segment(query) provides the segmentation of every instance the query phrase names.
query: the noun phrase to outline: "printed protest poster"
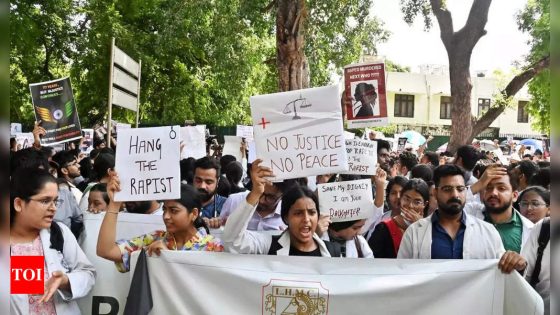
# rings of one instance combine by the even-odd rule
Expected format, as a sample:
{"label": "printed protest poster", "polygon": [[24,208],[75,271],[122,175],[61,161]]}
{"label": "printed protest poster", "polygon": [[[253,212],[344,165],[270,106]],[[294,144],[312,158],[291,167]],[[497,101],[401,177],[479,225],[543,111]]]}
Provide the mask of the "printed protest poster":
{"label": "printed protest poster", "polygon": [[388,125],[388,116],[386,98],[385,73],[385,68],[384,63],[365,63],[346,66],[344,70],[346,109],[346,113],[348,128],[361,128],[369,126],[383,126]]}
{"label": "printed protest poster", "polygon": [[40,125],[46,129],[46,135],[42,137],[41,142],[46,145],[66,142],[81,138],[81,127],[69,78],[64,78],[56,80],[45,82],[30,84],[30,90],[35,113],[36,121],[40,121]]}
{"label": "printed protest poster", "polygon": [[93,149],[94,130],[92,129],[82,129],[82,132],[84,140],[82,142],[80,149],[82,153],[89,154]]}
{"label": "printed protest poster", "polygon": [[373,215],[373,195],[370,178],[361,180],[317,184],[319,201],[320,212],[324,214],[330,214],[331,222],[339,222],[366,219]]}
{"label": "printed protest poster", "polygon": [[11,123],[10,126],[10,135],[15,135],[19,133],[22,133],[22,124],[20,123]]}
{"label": "printed protest poster", "polygon": [[348,164],[349,168],[347,172],[342,172],[342,174],[365,175],[373,175],[376,173],[377,157],[377,142],[375,141],[352,139],[346,139],[346,148],[348,159]]}
{"label": "printed protest poster", "polygon": [[346,171],[348,167],[344,138],[341,110],[337,85],[256,96],[250,97],[252,120],[253,118],[257,158],[263,159],[263,165],[270,167],[276,176],[275,180],[279,180]]}
{"label": "printed protest poster", "polygon": [[237,125],[236,136],[240,137],[245,138],[246,142],[248,143],[254,141],[253,128],[253,126],[251,126]]}
{"label": "printed protest poster", "polygon": [[17,150],[25,149],[26,148],[32,147],[34,142],[34,138],[33,133],[19,133],[15,135],[15,137],[17,145]]}
{"label": "printed protest poster", "polygon": [[175,126],[127,129],[120,129],[117,141],[115,168],[119,175],[121,191],[115,194],[115,201],[134,201],[157,200],[176,199],[180,198],[180,126]]}
{"label": "printed protest poster", "polygon": [[406,144],[408,140],[408,139],[404,137],[399,137],[398,140],[397,152],[403,152],[405,150]]}
{"label": "printed protest poster", "polygon": [[191,157],[198,159],[206,156],[206,144],[205,135],[206,125],[197,125],[195,126],[191,126],[181,127],[181,143],[182,149],[181,154],[181,158],[184,159]]}
{"label": "printed protest poster", "polygon": [[227,155],[231,155],[235,157],[237,161],[241,162],[242,158],[242,154],[240,148],[241,148],[242,138],[237,136],[224,136],[224,144],[222,152],[222,156]]}

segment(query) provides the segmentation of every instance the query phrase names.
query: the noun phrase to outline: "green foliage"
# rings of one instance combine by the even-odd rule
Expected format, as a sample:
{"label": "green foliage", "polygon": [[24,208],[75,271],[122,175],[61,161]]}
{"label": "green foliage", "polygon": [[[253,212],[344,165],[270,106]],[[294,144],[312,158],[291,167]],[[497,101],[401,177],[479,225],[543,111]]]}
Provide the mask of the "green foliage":
{"label": "green foliage", "polygon": [[[108,87],[111,37],[116,37],[116,45],[135,59],[142,61],[140,120],[143,125],[182,124],[187,118],[203,124],[223,126],[250,123],[249,96],[277,92],[275,9],[263,10],[270,2],[266,0],[229,0],[207,1],[151,0],[64,0],[35,1],[13,0],[10,7],[11,23],[10,87],[11,121],[18,121],[30,126],[34,120],[28,84],[70,75],[82,126],[90,126],[104,121],[107,113]],[[308,7],[305,49],[309,60],[312,86],[328,84],[333,71],[357,60],[362,53],[375,53],[375,43],[387,36],[378,21],[368,15],[371,0],[309,0]],[[113,106],[113,119],[131,123],[135,121],[135,112]]]}
{"label": "green foliage", "polygon": [[[531,36],[529,43],[531,47],[530,53],[527,57],[527,64],[531,64],[548,55],[550,48],[550,1],[546,0],[528,0],[526,7],[517,15],[519,29],[527,33]],[[534,120],[533,127],[543,133],[550,134],[550,70],[545,70],[531,80],[528,84],[528,88],[532,98],[528,105],[528,110]]]}
{"label": "green foliage", "polygon": [[385,62],[386,71],[397,72],[410,72],[411,70],[409,66],[404,66],[396,63],[390,60],[386,59]]}
{"label": "green foliage", "polygon": [[[429,0],[400,0],[401,8],[405,22],[409,24],[409,25],[413,23],[416,17],[420,15],[423,19],[424,24],[424,28],[427,32],[427,30],[431,29],[433,23],[432,20],[432,10],[431,5]],[[442,1],[442,4],[445,8],[445,1]]]}

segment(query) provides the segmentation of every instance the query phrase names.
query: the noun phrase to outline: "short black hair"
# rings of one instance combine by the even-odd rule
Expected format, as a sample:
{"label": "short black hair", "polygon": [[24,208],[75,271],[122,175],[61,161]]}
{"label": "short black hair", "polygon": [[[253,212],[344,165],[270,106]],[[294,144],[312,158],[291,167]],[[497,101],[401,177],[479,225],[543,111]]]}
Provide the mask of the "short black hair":
{"label": "short black hair", "polygon": [[49,167],[48,158],[43,152],[34,148],[26,148],[21,150],[16,151],[10,158],[10,168],[11,174],[20,168],[24,168],[43,169],[48,171]]}
{"label": "short black hair", "polygon": [[378,155],[379,153],[382,149],[387,149],[385,150],[390,151],[391,149],[390,143],[388,141],[381,139],[375,139],[374,141],[378,142],[377,143],[377,151]]}
{"label": "short black hair", "polygon": [[429,163],[431,163],[433,167],[437,167],[439,164],[439,157],[440,157],[438,153],[432,151],[428,151],[423,154],[428,158]]}
{"label": "short black hair", "polygon": [[411,179],[413,179],[418,178],[423,180],[430,185],[432,183],[433,179],[433,167],[429,165],[423,164],[418,164],[411,169]]}
{"label": "short black hair", "polygon": [[402,187],[404,187],[407,183],[409,181],[406,177],[398,175],[389,180],[386,189],[386,198],[387,200],[394,185],[398,185]]}
{"label": "short black hair", "polygon": [[543,200],[546,204],[548,206],[550,206],[550,191],[540,186],[530,186],[521,192],[518,198],[520,202],[527,193],[532,191],[538,194]]}
{"label": "short black hair", "polygon": [[90,192],[96,192],[94,191],[101,192],[102,194],[103,200],[108,204],[110,203],[110,199],[107,192],[107,184],[105,183],[97,183],[99,184],[95,184],[90,190]]}
{"label": "short black hair", "polygon": [[550,167],[544,167],[546,168],[541,168],[531,179],[529,182],[529,185],[534,186],[538,186],[543,187],[547,189],[549,189],[550,185],[550,181],[551,171]]}
{"label": "short black hair", "polygon": [[524,174],[528,183],[529,183],[534,175],[539,171],[539,167],[535,162],[527,160],[521,160],[517,165],[519,168],[522,174]]}
{"label": "short black hair", "polygon": [[221,169],[225,171],[226,166],[231,162],[236,161],[236,157],[228,154],[229,155],[223,155],[220,159],[220,165]]}
{"label": "short black hair", "polygon": [[57,170],[58,172],[58,176],[59,178],[63,176],[62,171],[61,173],[62,168],[65,168],[76,159],[76,157],[72,152],[68,151],[60,151],[55,154],[52,158],[52,160],[56,162],[58,166]]}
{"label": "short black hair", "polygon": [[433,179],[436,187],[439,187],[439,184],[442,178],[447,177],[454,176],[458,176],[456,175],[462,176],[464,180],[465,178],[465,174],[464,170],[460,167],[454,164],[448,164],[444,165],[441,165],[435,168],[434,171],[434,175]]}
{"label": "short black hair", "polygon": [[196,172],[196,169],[199,168],[207,170],[210,169],[215,169],[216,171],[216,178],[219,178],[221,175],[221,167],[219,163],[215,158],[207,156],[197,159],[194,165],[194,172]]}
{"label": "short black hair", "polygon": [[418,159],[414,153],[408,151],[404,151],[399,155],[399,159],[400,163],[402,166],[406,166],[409,171],[413,169],[412,168],[418,164]]}
{"label": "short black hair", "polygon": [[459,147],[457,151],[457,157],[462,159],[461,160],[464,168],[469,171],[472,171],[477,162],[481,159],[482,155],[480,151],[473,146],[471,145],[464,145],[460,147]]}
{"label": "short black hair", "polygon": [[115,157],[113,154],[105,153],[100,153],[95,160],[93,167],[94,174],[97,181],[100,181],[103,177],[108,176],[108,170],[114,169],[115,165]]}

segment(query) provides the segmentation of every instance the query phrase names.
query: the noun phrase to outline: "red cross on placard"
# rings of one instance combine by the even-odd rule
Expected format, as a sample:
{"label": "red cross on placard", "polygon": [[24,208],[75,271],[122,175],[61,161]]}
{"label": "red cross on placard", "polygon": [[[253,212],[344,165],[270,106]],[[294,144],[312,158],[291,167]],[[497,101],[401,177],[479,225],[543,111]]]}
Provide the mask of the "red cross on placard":
{"label": "red cross on placard", "polygon": [[270,123],[270,121],[266,121],[264,117],[262,117],[261,120],[260,124],[259,122],[258,125],[262,125],[263,129],[265,129],[267,123]]}

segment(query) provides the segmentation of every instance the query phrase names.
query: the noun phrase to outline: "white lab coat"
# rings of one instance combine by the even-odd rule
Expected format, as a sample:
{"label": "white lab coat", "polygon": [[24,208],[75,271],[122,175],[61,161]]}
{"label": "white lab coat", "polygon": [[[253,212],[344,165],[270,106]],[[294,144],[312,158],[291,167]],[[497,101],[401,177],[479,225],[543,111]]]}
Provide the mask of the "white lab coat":
{"label": "white lab coat", "polygon": [[[548,244],[545,248],[542,258],[541,269],[539,276],[539,281],[535,287],[536,291],[540,294],[543,299],[545,307],[545,314],[550,314],[550,240]],[[521,254],[527,261],[526,275],[525,277],[527,281],[530,281],[536,263],[538,246],[538,238],[542,227],[543,219],[537,223],[529,236],[526,246],[523,247]]]}
{"label": "white lab coat", "polygon": [[[360,247],[364,258],[374,258],[373,253],[367,241],[363,236],[358,234],[357,236]],[[346,240],[346,258],[358,258],[358,252],[356,247],[356,243],[354,239]],[[326,234],[321,238],[327,241],[331,241],[327,233],[323,233]]]}
{"label": "white lab coat", "polygon": [[[466,229],[465,230],[463,244],[463,259],[499,259],[505,251],[498,231],[490,224],[463,212],[465,216]],[[408,227],[404,234],[397,257],[399,259],[431,259],[432,231],[432,217],[431,215],[426,218],[421,219]]]}
{"label": "white lab coat", "polygon": [[[40,235],[46,263],[47,272],[51,274],[55,271],[62,271],[68,276],[71,288],[71,292],[59,290],[53,296],[57,315],[70,315],[81,314],[76,299],[86,296],[94,286],[96,273],[94,267],[79,246],[74,236],[68,227],[64,224],[52,222],[58,224],[62,230],[64,239],[63,254],[56,250],[50,247],[50,230],[44,229],[40,231]],[[20,314],[25,315],[29,314],[29,303],[27,294],[12,294],[10,297],[10,314]]]}
{"label": "white lab coat", "polygon": [[[484,204],[474,202],[466,204],[464,210],[469,214],[481,220],[484,220],[484,214],[485,208]],[[521,250],[524,246],[529,237],[530,234],[534,227],[534,223],[533,223],[522,215],[517,210],[513,209],[520,217],[522,222],[523,227],[522,232],[522,239]]]}
{"label": "white lab coat", "polygon": [[[247,227],[256,207],[249,204],[244,199],[235,211],[232,212],[227,221],[221,238],[223,242],[225,250],[232,253],[249,254],[268,254],[272,241],[272,235],[247,230]],[[279,238],[278,243],[283,247],[277,251],[277,255],[282,256],[289,256],[290,246],[290,236],[288,230]],[[320,249],[322,257],[331,257],[329,252],[323,241],[314,233],[313,237]]]}

